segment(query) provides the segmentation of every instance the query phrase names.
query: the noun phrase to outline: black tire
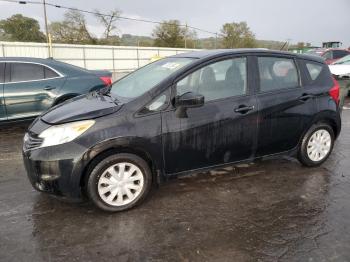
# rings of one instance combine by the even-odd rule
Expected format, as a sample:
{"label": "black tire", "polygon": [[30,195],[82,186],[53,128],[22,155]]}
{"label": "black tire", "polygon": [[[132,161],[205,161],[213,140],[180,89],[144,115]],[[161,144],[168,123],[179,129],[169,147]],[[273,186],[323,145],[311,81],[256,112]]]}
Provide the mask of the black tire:
{"label": "black tire", "polygon": [[[145,160],[135,155],[126,153],[122,153],[120,154],[110,155],[97,164],[92,170],[88,178],[87,184],[87,188],[86,188],[89,199],[93,202],[95,206],[105,211],[112,212],[116,212],[125,210],[130,209],[141,203],[147,196],[152,186],[152,174],[150,168]],[[141,171],[143,178],[143,187],[141,191],[137,197],[131,202],[125,205],[121,206],[117,206],[111,205],[105,202],[100,196],[98,192],[98,182],[101,176],[105,170],[112,166],[121,162],[125,162],[133,164],[137,166]]]}
{"label": "black tire", "polygon": [[[308,167],[315,167],[320,165],[325,162],[328,158],[333,149],[334,143],[334,132],[332,128],[329,124],[325,123],[317,123],[313,125],[312,125],[310,129],[304,134],[303,138],[299,147],[298,154],[298,160],[304,165]],[[311,137],[316,131],[320,130],[322,129],[327,130],[330,135],[331,139],[331,143],[329,152],[319,161],[313,161],[309,156],[307,152],[307,149],[308,143]]]}

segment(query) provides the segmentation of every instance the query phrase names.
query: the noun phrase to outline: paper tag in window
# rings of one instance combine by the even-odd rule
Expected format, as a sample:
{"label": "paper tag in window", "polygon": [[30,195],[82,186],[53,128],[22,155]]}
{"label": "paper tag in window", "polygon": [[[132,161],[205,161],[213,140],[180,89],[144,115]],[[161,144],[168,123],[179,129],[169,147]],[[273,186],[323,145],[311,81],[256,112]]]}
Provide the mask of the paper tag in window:
{"label": "paper tag in window", "polygon": [[171,70],[176,69],[179,65],[180,67],[180,64],[172,62],[167,62],[169,63],[165,63],[165,64],[161,66],[164,68],[170,69]]}

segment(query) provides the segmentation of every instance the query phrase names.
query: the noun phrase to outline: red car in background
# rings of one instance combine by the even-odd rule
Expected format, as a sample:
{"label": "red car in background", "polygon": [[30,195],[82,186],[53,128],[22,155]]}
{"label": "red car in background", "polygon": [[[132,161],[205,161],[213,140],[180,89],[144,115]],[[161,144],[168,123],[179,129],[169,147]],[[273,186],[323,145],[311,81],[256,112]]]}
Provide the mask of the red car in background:
{"label": "red car in background", "polygon": [[329,48],[329,49],[322,48],[319,48],[310,50],[309,51],[305,53],[312,55],[317,55],[323,57],[325,60],[326,64],[331,64],[336,61],[344,57],[345,56],[350,54],[350,50],[342,49]]}

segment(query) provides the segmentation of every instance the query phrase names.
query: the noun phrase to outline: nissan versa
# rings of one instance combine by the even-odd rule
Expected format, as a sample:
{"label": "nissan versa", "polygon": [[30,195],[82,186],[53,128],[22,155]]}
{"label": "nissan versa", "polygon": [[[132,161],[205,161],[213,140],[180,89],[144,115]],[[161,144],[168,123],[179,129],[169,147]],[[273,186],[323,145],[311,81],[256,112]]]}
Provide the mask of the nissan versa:
{"label": "nissan versa", "polygon": [[98,91],[74,98],[49,110],[35,120],[24,137],[23,156],[29,179],[36,190],[73,198],[79,198],[86,195],[98,207],[107,211],[119,211],[128,209],[142,202],[150,191],[152,185],[181,174],[202,170],[277,154],[295,155],[306,167],[318,166],[328,158],[341,128],[339,109],[339,87],[322,58],[289,53],[255,49],[204,51],[177,55],[154,62],[130,74],[113,84],[109,90]]}

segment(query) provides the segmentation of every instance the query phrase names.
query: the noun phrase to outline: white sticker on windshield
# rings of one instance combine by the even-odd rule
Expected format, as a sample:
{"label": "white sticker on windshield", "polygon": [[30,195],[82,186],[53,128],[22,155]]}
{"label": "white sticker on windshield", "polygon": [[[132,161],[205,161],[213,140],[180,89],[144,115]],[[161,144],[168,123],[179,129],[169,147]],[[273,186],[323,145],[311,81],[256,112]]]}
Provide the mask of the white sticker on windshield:
{"label": "white sticker on windshield", "polygon": [[168,69],[175,69],[180,66],[180,64],[172,62],[167,62],[169,63],[165,63],[165,64],[161,66]]}

